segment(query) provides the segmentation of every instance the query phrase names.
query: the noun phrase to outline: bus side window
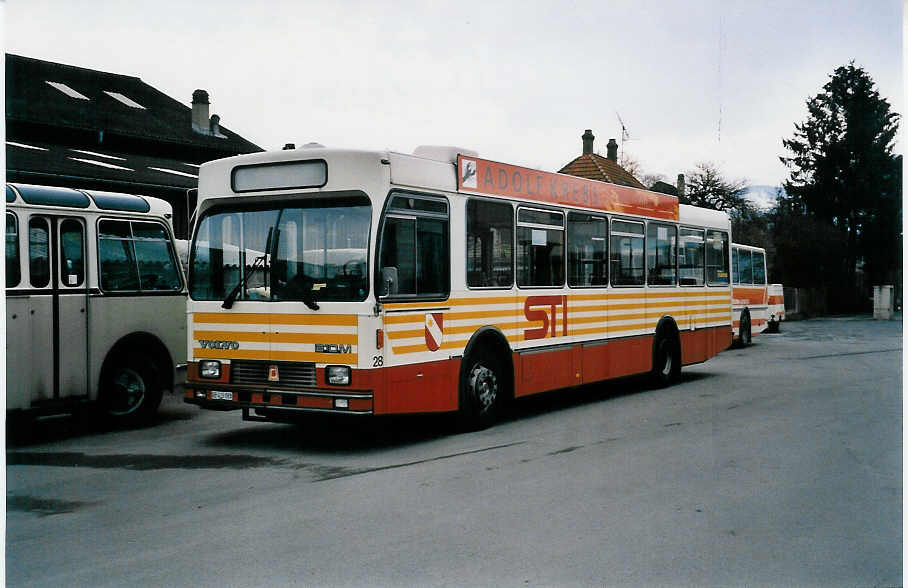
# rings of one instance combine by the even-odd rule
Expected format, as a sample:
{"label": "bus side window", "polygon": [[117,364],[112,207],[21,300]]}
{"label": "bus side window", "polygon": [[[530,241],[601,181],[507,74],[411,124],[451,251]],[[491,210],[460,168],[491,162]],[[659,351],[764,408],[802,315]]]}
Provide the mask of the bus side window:
{"label": "bus side window", "polygon": [[680,228],[680,256],[679,260],[680,276],[680,282],[682,286],[701,286],[705,284],[704,267],[704,232],[700,230]]}
{"label": "bus side window", "polygon": [[140,290],[145,291],[166,291],[179,290],[181,286],[176,256],[164,227],[157,223],[132,222],[135,251],[140,281]]}
{"label": "bus side window", "polygon": [[438,198],[424,197],[414,194],[397,192],[392,194],[387,216],[384,221],[380,255],[379,296],[414,296],[435,297],[446,296],[450,289],[449,223],[447,202]]}
{"label": "bus side window", "polygon": [[707,233],[706,266],[707,264],[707,280],[710,285],[729,285],[729,280],[728,272],[729,270],[729,262],[727,253],[729,239],[727,233],[710,229]]}
{"label": "bus side window", "polygon": [[752,256],[753,276],[753,283],[759,285],[764,285],[766,282],[765,259],[763,252],[753,252]]}
{"label": "bus side window", "polygon": [[470,199],[467,203],[467,286],[472,287],[487,287],[510,288],[513,283],[513,254],[514,214],[512,205],[508,203],[501,203]]}
{"label": "bus side window", "polygon": [[40,288],[46,287],[50,283],[49,240],[49,227],[46,219],[37,217],[29,220],[29,268],[30,282],[33,287]]}
{"label": "bus side window", "polygon": [[752,255],[750,250],[745,250],[741,249],[738,253],[738,268],[740,283],[747,285],[753,284],[752,259]]}
{"label": "bus side window", "polygon": [[647,280],[650,285],[677,285],[676,263],[677,241],[677,230],[676,226],[653,223],[649,223],[647,231]]}
{"label": "bus side window", "polygon": [[644,227],[642,223],[613,220],[611,226],[610,249],[610,265],[611,283],[618,286],[643,285],[645,281],[644,268]]}
{"label": "bus side window", "polygon": [[138,291],[139,285],[135,255],[129,221],[102,220],[99,224],[98,245],[99,264],[101,272],[100,277],[100,286],[103,291]]}
{"label": "bus side window", "polygon": [[606,218],[581,213],[569,212],[567,220],[568,230],[567,238],[568,242],[568,282],[570,286],[603,286],[608,284],[607,266],[608,262],[607,247],[607,231],[608,223]]}
{"label": "bus side window", "polygon": [[7,288],[14,287],[18,285],[21,279],[20,260],[20,253],[17,218],[13,213],[6,213],[6,245],[5,249],[6,265],[6,277],[5,284]]}
{"label": "bus side window", "polygon": [[72,219],[65,219],[60,226],[60,254],[63,286],[75,287],[82,286],[84,279],[84,242],[83,227],[80,221]]}

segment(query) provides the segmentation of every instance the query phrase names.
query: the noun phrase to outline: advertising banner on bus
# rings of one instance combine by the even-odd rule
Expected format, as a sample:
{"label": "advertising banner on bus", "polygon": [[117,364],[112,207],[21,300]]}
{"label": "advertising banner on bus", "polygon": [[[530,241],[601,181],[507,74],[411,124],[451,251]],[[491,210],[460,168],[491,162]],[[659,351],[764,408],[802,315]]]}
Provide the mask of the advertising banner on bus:
{"label": "advertising banner on bus", "polygon": [[458,192],[532,200],[559,205],[576,205],[605,211],[671,220],[679,220],[679,200],[673,196],[566,175],[536,170],[462,155],[458,155]]}

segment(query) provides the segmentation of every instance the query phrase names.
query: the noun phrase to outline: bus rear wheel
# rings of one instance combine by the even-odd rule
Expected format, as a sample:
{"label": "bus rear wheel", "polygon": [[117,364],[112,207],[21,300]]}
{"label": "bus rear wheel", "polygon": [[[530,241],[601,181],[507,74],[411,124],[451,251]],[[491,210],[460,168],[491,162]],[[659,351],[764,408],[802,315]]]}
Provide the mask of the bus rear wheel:
{"label": "bus rear wheel", "polygon": [[739,336],[738,341],[740,347],[745,347],[749,345],[752,339],[750,315],[746,312],[744,312],[741,317],[739,328]]}
{"label": "bus rear wheel", "polygon": [[479,357],[473,356],[466,361],[466,370],[462,372],[461,377],[458,420],[461,430],[474,431],[484,429],[490,426],[497,420],[503,401],[504,390],[502,373],[499,363],[492,357]]}
{"label": "bus rear wheel", "polygon": [[651,374],[651,378],[656,385],[660,387],[668,386],[678,382],[680,379],[681,367],[681,359],[680,346],[677,340],[671,337],[662,335],[658,339],[655,345],[654,351],[653,366]]}
{"label": "bus rear wheel", "polygon": [[110,365],[102,379],[100,396],[103,415],[109,423],[124,426],[134,426],[142,424],[150,420],[157,410],[162,398],[159,371],[152,358],[140,353],[130,353],[116,356],[110,360]]}

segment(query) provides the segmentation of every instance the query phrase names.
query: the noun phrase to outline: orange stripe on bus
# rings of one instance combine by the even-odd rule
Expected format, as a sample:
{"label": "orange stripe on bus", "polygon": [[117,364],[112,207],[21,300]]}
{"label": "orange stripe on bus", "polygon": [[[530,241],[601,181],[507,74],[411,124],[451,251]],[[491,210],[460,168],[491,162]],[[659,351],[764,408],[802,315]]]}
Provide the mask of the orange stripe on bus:
{"label": "orange stripe on bus", "polygon": [[293,343],[304,344],[327,343],[348,344],[357,344],[357,334],[333,334],[311,333],[270,333],[239,331],[193,331],[193,339],[204,339],[229,340],[253,342]]}
{"label": "orange stripe on bus", "polygon": [[195,358],[228,359],[255,359],[267,361],[269,360],[302,361],[321,363],[357,364],[357,354],[331,354],[275,350],[234,350],[212,349],[193,348],[192,353]]}
{"label": "orange stripe on bus", "polygon": [[333,326],[357,326],[357,315],[351,315],[325,314],[327,315],[308,314],[253,313],[201,313],[193,313],[193,322],[198,323],[243,324],[260,324],[264,325],[273,324],[308,325]]}

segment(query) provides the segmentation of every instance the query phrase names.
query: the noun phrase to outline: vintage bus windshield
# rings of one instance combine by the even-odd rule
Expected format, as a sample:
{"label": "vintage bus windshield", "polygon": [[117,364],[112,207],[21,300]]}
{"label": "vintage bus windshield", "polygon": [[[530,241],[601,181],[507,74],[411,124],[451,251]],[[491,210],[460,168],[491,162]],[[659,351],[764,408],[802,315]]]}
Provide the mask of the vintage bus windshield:
{"label": "vintage bus windshield", "polygon": [[190,295],[195,300],[224,300],[238,284],[244,284],[235,300],[284,301],[363,301],[368,293],[368,247],[372,206],[365,196],[354,198],[324,199],[277,203],[270,207],[219,207],[202,217],[191,250]]}

